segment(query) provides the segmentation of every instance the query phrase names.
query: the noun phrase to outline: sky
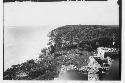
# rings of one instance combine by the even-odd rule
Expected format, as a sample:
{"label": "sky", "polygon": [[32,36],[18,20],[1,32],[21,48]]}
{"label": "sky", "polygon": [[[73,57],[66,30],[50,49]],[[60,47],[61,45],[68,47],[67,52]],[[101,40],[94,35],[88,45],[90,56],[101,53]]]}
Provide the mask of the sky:
{"label": "sky", "polygon": [[28,2],[23,3],[19,2],[13,3],[5,3],[4,6],[4,32],[5,30],[4,36],[5,40],[4,45],[5,45],[4,52],[4,68],[5,70],[12,65],[15,65],[23,62],[30,59],[36,59],[39,55],[41,49],[47,46],[48,39],[47,34],[52,30],[60,26],[67,25],[75,25],[79,24],[84,25],[118,25],[119,23],[118,6],[116,2],[118,0],[108,0],[110,1],[98,2],[59,2],[45,3],[47,2],[41,3],[38,2],[34,3]]}
{"label": "sky", "polygon": [[118,24],[118,7],[117,0],[111,0],[107,1],[96,1],[90,2],[92,1],[84,2],[86,1],[80,2],[53,2],[49,3],[45,2],[37,2],[35,3],[29,2],[21,3],[23,2],[9,3],[5,3],[4,6],[4,15],[5,25],[10,26],[34,26],[51,25],[58,25],[75,24],[106,24],[104,25]]}

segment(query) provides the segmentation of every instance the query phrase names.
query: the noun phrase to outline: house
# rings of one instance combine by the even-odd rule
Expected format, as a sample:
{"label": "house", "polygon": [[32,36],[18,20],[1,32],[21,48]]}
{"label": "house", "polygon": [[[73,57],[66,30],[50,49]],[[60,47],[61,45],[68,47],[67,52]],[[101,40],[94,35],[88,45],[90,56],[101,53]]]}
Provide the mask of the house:
{"label": "house", "polygon": [[107,57],[108,56],[113,58],[118,57],[118,52],[119,50],[115,48],[111,48],[103,47],[98,47],[97,50],[98,54],[97,52],[97,56],[103,59]]}

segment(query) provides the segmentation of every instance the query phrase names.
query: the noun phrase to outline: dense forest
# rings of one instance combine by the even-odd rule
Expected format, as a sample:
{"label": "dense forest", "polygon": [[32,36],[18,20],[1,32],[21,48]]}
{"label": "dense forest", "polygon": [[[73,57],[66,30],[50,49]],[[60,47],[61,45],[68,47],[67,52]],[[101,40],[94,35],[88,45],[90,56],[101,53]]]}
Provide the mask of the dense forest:
{"label": "dense forest", "polygon": [[[3,79],[6,80],[53,80],[56,76],[57,78],[60,71],[59,71],[62,65],[68,65],[72,64],[79,68],[88,64],[88,60],[89,56],[93,56],[93,52],[95,52],[98,46],[99,47],[111,47],[120,48],[120,42],[121,44],[120,35],[120,31],[119,26],[110,26],[92,25],[68,25],[60,27],[59,27],[55,29],[48,33],[48,36],[50,39],[48,43],[48,46],[50,47],[46,47],[41,49],[41,53],[38,60],[29,60],[21,64],[13,65],[4,72]],[[115,44],[112,43],[115,42]]]}

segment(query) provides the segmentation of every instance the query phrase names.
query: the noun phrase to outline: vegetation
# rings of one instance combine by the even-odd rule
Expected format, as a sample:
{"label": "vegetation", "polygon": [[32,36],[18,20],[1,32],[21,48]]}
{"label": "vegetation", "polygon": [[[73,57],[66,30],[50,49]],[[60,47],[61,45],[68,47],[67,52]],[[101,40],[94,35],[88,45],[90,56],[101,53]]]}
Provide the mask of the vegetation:
{"label": "vegetation", "polygon": [[[104,46],[104,44],[107,46],[109,46],[113,41],[118,42],[119,40],[119,30],[118,26],[107,26],[91,25],[68,25],[66,26],[60,27],[56,29],[51,31],[48,36],[50,37],[50,41],[49,44],[52,44],[54,41],[55,45],[56,51],[63,49],[61,48],[66,48],[66,47],[70,48],[70,47],[72,48],[73,46],[77,48],[76,44],[77,45],[81,46],[82,45],[86,45],[86,47],[88,46],[92,46],[92,48],[95,48],[98,42],[101,46]],[[106,44],[107,42],[108,40],[108,44]]]}
{"label": "vegetation", "polygon": [[[118,26],[108,26],[90,25],[66,25],[68,26],[63,26],[53,30],[50,32],[49,32],[48,36],[50,39],[50,41],[48,43],[49,47],[48,48],[44,48],[41,50],[41,54],[39,56],[39,60],[29,60],[21,64],[15,65],[14,65],[10,68],[7,69],[4,73],[4,80],[45,80],[52,80],[59,75],[59,71],[62,65],[73,65],[79,68],[88,64],[89,56],[93,56],[93,52],[97,49],[96,48],[101,46],[106,47],[114,47],[119,48],[120,44],[119,30]],[[116,41],[115,45],[111,44]]]}

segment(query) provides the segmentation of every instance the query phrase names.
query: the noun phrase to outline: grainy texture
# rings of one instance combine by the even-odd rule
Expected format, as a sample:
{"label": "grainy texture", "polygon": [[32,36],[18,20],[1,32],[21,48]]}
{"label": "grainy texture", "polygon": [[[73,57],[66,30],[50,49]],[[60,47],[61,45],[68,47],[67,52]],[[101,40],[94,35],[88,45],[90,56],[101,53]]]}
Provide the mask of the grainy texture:
{"label": "grainy texture", "polygon": [[[93,25],[66,25],[68,26],[63,26],[53,30],[50,32],[49,32],[48,36],[50,39],[50,41],[48,43],[49,47],[48,48],[46,47],[41,50],[41,54],[39,56],[39,60],[33,61],[35,60],[29,60],[21,64],[15,65],[14,65],[10,68],[7,69],[4,73],[4,80],[45,80],[52,80],[58,76],[60,72],[62,65],[69,66],[69,65],[73,65],[78,69],[80,70],[83,66],[87,66],[90,61],[89,57],[94,55],[97,51],[97,48],[100,47],[115,48],[119,49],[120,47],[120,39],[119,35],[120,35],[118,26],[111,26]],[[112,43],[115,42],[115,44]],[[119,54],[118,56],[120,56]]]}

